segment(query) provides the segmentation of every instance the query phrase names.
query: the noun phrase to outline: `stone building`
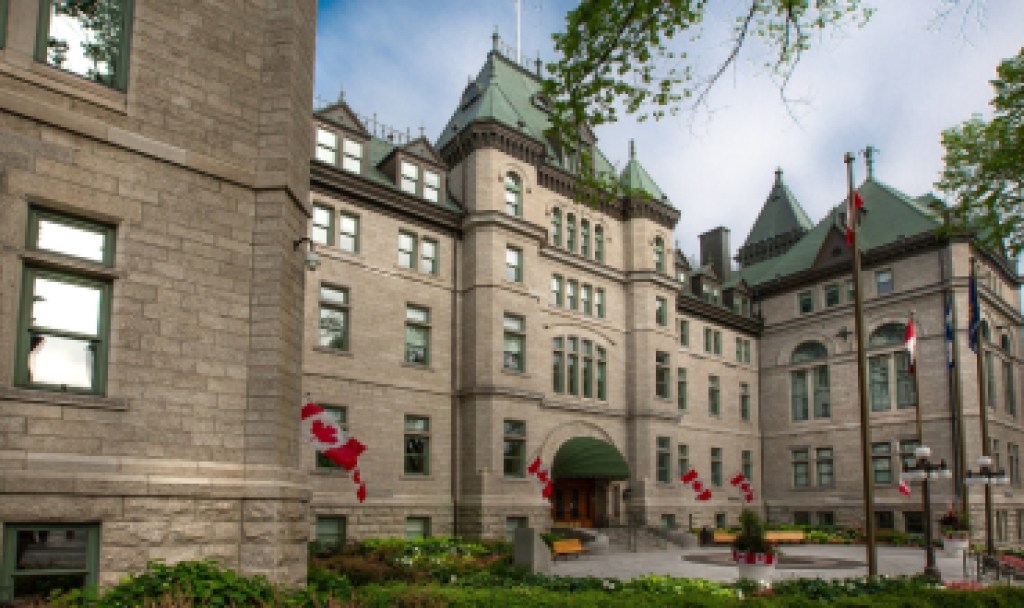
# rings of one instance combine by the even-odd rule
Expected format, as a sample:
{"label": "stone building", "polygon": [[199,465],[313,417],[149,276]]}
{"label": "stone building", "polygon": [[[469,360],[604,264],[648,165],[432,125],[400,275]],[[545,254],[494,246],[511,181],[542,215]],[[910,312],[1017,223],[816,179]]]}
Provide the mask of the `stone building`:
{"label": "stone building", "polygon": [[[548,105],[533,68],[516,65],[495,49],[452,107],[452,118],[435,141],[384,131],[340,101],[310,115],[315,4],[106,0],[102,32],[74,27],[78,18],[40,3],[0,1],[0,344],[0,488],[0,601],[52,585],[57,562],[65,584],[110,583],[152,559],[216,558],[227,565],[294,584],[305,575],[306,541],[436,534],[499,537],[520,526],[732,525],[744,503],[729,480],[741,471],[755,487],[754,505],[775,521],[862,525],[848,248],[843,248],[838,208],[815,226],[778,175],[756,223],[733,262],[727,227],[702,233],[700,260],[689,260],[671,246],[681,211],[645,169],[632,145],[619,172],[589,130],[582,135],[596,170],[616,180],[623,195],[594,207],[573,201],[581,157],[545,138]],[[995,499],[999,543],[1016,544],[1024,531],[1019,469],[1020,281],[1009,261],[961,238],[938,237],[935,200],[909,198],[869,176],[860,189],[868,211],[863,221],[878,512],[885,526],[912,530],[920,523],[920,504],[895,493],[899,460],[916,438],[914,395],[922,393],[923,440],[962,471],[981,452],[976,376],[966,341],[966,279],[972,255],[981,267],[992,452],[1013,480]],[[305,397],[321,405],[369,448],[359,464],[369,495],[360,504],[351,478],[300,440],[299,407]],[[913,309],[918,322],[920,391],[909,388],[896,335]],[[955,302],[957,374],[946,372],[942,298],[949,293]],[[550,502],[529,467],[537,458],[554,479]],[[692,467],[711,493],[705,501],[678,479]],[[955,493],[939,484],[937,506]]]}

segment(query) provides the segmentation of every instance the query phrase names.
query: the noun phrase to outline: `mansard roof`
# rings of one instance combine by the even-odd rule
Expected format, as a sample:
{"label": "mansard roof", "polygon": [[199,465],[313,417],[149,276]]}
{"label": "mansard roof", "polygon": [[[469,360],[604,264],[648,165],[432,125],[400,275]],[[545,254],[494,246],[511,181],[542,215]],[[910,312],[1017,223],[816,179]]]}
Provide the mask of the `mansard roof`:
{"label": "mansard roof", "polygon": [[628,192],[641,191],[648,197],[671,205],[669,199],[654,181],[646,170],[636,158],[634,141],[630,140],[630,159],[619,177],[620,185]]}
{"label": "mansard roof", "polygon": [[814,225],[803,208],[787,185],[783,181],[781,168],[776,170],[774,184],[743,245],[745,247],[796,230],[809,231]]}

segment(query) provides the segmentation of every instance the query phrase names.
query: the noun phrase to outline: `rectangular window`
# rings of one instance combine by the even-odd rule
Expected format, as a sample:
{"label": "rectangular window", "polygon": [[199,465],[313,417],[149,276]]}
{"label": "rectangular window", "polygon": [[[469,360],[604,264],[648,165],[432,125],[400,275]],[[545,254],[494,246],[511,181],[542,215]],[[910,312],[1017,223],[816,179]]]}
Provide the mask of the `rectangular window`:
{"label": "rectangular window", "polygon": [[423,538],[427,538],[431,536],[431,521],[429,517],[409,517],[406,519],[405,540],[414,540]]}
{"label": "rectangular window", "polygon": [[916,459],[915,450],[921,444],[915,439],[910,439],[908,440],[901,440],[899,443],[899,455],[901,463],[901,470],[916,464]]}
{"label": "rectangular window", "polygon": [[577,310],[578,306],[577,294],[578,292],[578,285],[577,281],[573,279],[569,279],[566,283],[566,301],[567,307],[571,310]]}
{"label": "rectangular window", "polygon": [[891,269],[887,269],[885,270],[877,271],[875,274],[876,288],[876,294],[879,295],[890,293],[894,290],[893,274]]}
{"label": "rectangular window", "polygon": [[751,340],[744,340],[744,350],[743,361],[746,365],[751,363]]}
{"label": "rectangular window", "polygon": [[99,568],[99,525],[61,524],[7,524],[3,525],[3,547],[0,565],[0,601],[26,600],[33,596],[45,597],[52,591],[68,591],[97,585]]}
{"label": "rectangular window", "polygon": [[720,513],[715,513],[714,518],[715,524],[715,528],[722,529],[727,526],[727,521],[726,514],[719,512]]}
{"label": "rectangular window", "polygon": [[600,225],[596,225],[594,231],[594,258],[597,262],[602,263],[604,262],[604,246],[603,227]]}
{"label": "rectangular window", "polygon": [[713,336],[713,342],[714,354],[718,355],[722,355],[722,336],[721,332],[716,330]]}
{"label": "rectangular window", "polygon": [[668,353],[657,351],[656,356],[655,383],[655,393],[658,398],[669,399],[669,393],[670,357]]}
{"label": "rectangular window", "polygon": [[510,371],[525,372],[525,319],[520,316],[506,314],[504,318],[504,347],[503,368]]}
{"label": "rectangular window", "polygon": [[588,315],[592,315],[592,286],[584,284],[581,287],[580,296],[582,314]]}
{"label": "rectangular window", "polygon": [[576,220],[574,214],[567,214],[566,219],[567,219],[566,226],[566,245],[568,250],[575,253],[577,244],[576,237]]}
{"label": "rectangular window", "polygon": [[835,516],[834,512],[830,511],[819,511],[816,513],[817,521],[817,525],[821,527],[835,527]]}
{"label": "rectangular window", "polygon": [[716,487],[721,487],[723,484],[723,477],[722,448],[712,447],[711,450],[711,484]]}
{"label": "rectangular window", "polygon": [[709,409],[709,414],[712,416],[720,416],[720,395],[719,376],[709,376],[708,387]]}
{"label": "rectangular window", "polygon": [[891,530],[895,529],[895,517],[893,511],[875,511],[876,530]]}
{"label": "rectangular window", "polygon": [[845,283],[846,301],[849,303],[853,302],[855,297],[855,287],[853,279],[848,279]]}
{"label": "rectangular window", "polygon": [[677,368],[677,403],[678,409],[683,410],[687,409],[687,385],[686,368]]}
{"label": "rectangular window", "polygon": [[669,483],[671,476],[671,440],[667,437],[656,437],[656,478],[658,483]]}
{"label": "rectangular window", "polygon": [[[325,415],[342,431],[347,431],[347,409],[343,407],[331,406],[322,406],[325,411]],[[341,467],[322,453],[318,451],[315,456],[315,468],[318,470],[340,470]]]}
{"label": "rectangular window", "polygon": [[400,187],[402,191],[413,195],[417,194],[419,178],[419,166],[405,161],[401,161],[401,174]]}
{"label": "rectangular window", "polygon": [[741,450],[741,469],[745,478],[753,485],[754,481],[753,464],[752,450]]}
{"label": "rectangular window", "polygon": [[417,239],[415,235],[403,231],[398,234],[398,263],[399,267],[411,269],[415,267],[415,261],[417,245],[416,244]]}
{"label": "rectangular window", "polygon": [[590,257],[590,226],[589,221],[585,219],[581,219],[580,224],[580,254],[585,257]]}
{"label": "rectangular window", "polygon": [[551,306],[560,307],[563,305],[563,278],[559,275],[553,275],[551,282]]}
{"label": "rectangular window", "polygon": [[359,252],[359,217],[348,213],[343,212],[340,214],[339,231],[339,239],[338,246],[342,251],[353,252]]}
{"label": "rectangular window", "polygon": [[552,390],[556,393],[563,393],[565,389],[564,367],[565,363],[564,344],[564,338],[557,337],[552,339]]}
{"label": "rectangular window", "polygon": [[413,306],[407,306],[405,330],[405,363],[426,366],[430,364],[430,314],[429,309]]}
{"label": "rectangular window", "polygon": [[803,525],[805,526],[810,525],[810,512],[806,511],[793,511],[793,521],[794,525]]}
{"label": "rectangular window", "polygon": [[439,174],[428,170],[424,170],[423,193],[423,198],[428,201],[436,203],[440,201],[441,180]]}
{"label": "rectangular window", "polygon": [[595,306],[596,316],[599,318],[605,318],[606,313],[605,300],[605,292],[603,288],[597,288],[595,292]]}
{"label": "rectangular window", "polygon": [[840,304],[840,287],[836,284],[825,285],[824,289],[825,303],[826,307],[832,307]]}
{"label": "rectangular window", "polygon": [[361,173],[363,152],[363,145],[359,142],[347,139],[343,140],[343,156],[342,167],[346,170],[355,173]]}
{"label": "rectangular window", "polygon": [[735,345],[736,361],[741,363],[743,358],[743,340],[739,337],[735,337]]}
{"label": "rectangular window", "polygon": [[334,213],[333,208],[316,205],[314,204],[311,233],[311,240],[315,243],[323,245],[333,245],[334,221]]}
{"label": "rectangular window", "polygon": [[582,396],[585,398],[591,398],[593,394],[594,368],[593,343],[588,340],[582,340],[582,347],[583,364],[582,373]]}
{"label": "rectangular window", "polygon": [[791,417],[793,421],[809,420],[809,406],[807,390],[807,370],[797,370],[790,372],[791,382]]}
{"label": "rectangular window", "polygon": [[997,405],[994,358],[992,352],[984,352],[984,364],[986,380],[986,387],[985,396],[989,407],[995,409]]}
{"label": "rectangular window", "polygon": [[750,420],[750,391],[749,384],[745,383],[740,383],[740,416],[742,420],[746,421]]}
{"label": "rectangular window", "polygon": [[1013,362],[1003,362],[1003,373],[1005,397],[1005,408],[1008,414],[1012,416],[1016,416],[1016,404]]}
{"label": "rectangular window", "polygon": [[656,299],[656,324],[663,327],[667,327],[668,323],[668,303],[666,298],[658,297]]}
{"label": "rectangular window", "polygon": [[523,282],[523,255],[521,249],[509,246],[506,250],[506,268],[505,277],[507,281],[519,283]]}
{"label": "rectangular window", "polygon": [[349,349],[348,335],[349,321],[349,301],[347,289],[321,284],[319,292],[319,338],[318,343],[320,347],[344,351]]}
{"label": "rectangular window", "polygon": [[689,346],[689,321],[684,319],[679,321],[679,328],[680,336],[679,340],[681,346],[685,347]]}
{"label": "rectangular window", "polygon": [[562,244],[562,217],[560,209],[554,209],[551,214],[552,219],[551,224],[551,238],[553,245],[560,248]]}
{"label": "rectangular window", "polygon": [[684,444],[677,444],[677,460],[679,475],[682,476],[690,470],[690,466],[688,456],[688,445]]}
{"label": "rectangular window", "polygon": [[830,397],[830,379],[828,366],[823,365],[815,367],[811,371],[811,376],[813,380],[814,412],[815,418],[828,418],[831,416]]}
{"label": "rectangular window", "polygon": [[892,474],[891,445],[885,442],[872,443],[872,466],[874,485],[884,485],[891,484],[893,480]]}
{"label": "rectangular window", "polygon": [[706,327],[704,333],[704,348],[706,353],[713,353],[713,329]]}
{"label": "rectangular window", "polygon": [[[8,0],[0,0],[0,49],[5,48],[7,23],[8,5]],[[1,580],[0,584],[2,584]]]}
{"label": "rectangular window", "polygon": [[798,294],[798,309],[801,314],[805,314],[813,312],[813,296],[811,291],[805,291]]}
{"label": "rectangular window", "polygon": [[889,374],[889,355],[877,355],[869,358],[869,393],[872,411],[882,411],[891,409],[891,404]]}
{"label": "rectangular window", "polygon": [[439,247],[437,241],[425,238],[421,242],[421,248],[420,271],[428,274],[437,275],[439,270]]}
{"label": "rectangular window", "polygon": [[833,448],[829,447],[825,448],[816,448],[817,486],[834,486],[835,478],[834,461]]}
{"label": "rectangular window", "polygon": [[904,523],[904,531],[908,534],[924,534],[924,524],[923,513],[920,511],[903,511]]}
{"label": "rectangular window", "polygon": [[35,56],[36,60],[118,90],[126,90],[133,6],[133,0],[108,0],[101,2],[70,2],[54,0],[42,0],[40,4],[38,34],[36,38]]}
{"label": "rectangular window", "polygon": [[315,542],[321,549],[329,551],[333,553],[339,551],[345,543],[346,537],[346,518],[335,516],[318,516],[316,519]]}
{"label": "rectangular window", "polygon": [[410,415],[406,415],[404,421],[404,474],[409,475],[429,475],[430,469],[430,419],[426,417]]}
{"label": "rectangular window", "polygon": [[571,337],[567,339],[568,345],[567,367],[568,393],[575,396],[579,394],[579,376],[578,372],[579,362],[578,348],[579,344],[578,338]]}
{"label": "rectangular window", "polygon": [[902,351],[897,351],[893,356],[895,367],[897,406],[899,408],[915,407],[917,403],[917,397],[915,393],[915,388],[914,377],[909,368],[910,362],[910,358],[909,353]]}
{"label": "rectangular window", "polygon": [[505,477],[521,478],[525,476],[526,440],[526,422],[519,420],[503,420],[503,468]]}
{"label": "rectangular window", "polygon": [[[22,274],[22,295],[15,367],[15,381],[18,385],[72,392],[101,393],[105,391],[112,283],[81,274],[26,266]],[[113,227],[33,208],[29,212],[28,249],[44,251],[108,266],[113,266],[115,234]]]}
{"label": "rectangular window", "polygon": [[810,484],[810,475],[809,450],[805,448],[800,449],[795,449],[791,451],[791,457],[794,487],[808,487]]}
{"label": "rectangular window", "polygon": [[606,352],[604,348],[596,346],[597,360],[596,395],[599,400],[607,400],[607,371]]}
{"label": "rectangular window", "polygon": [[337,165],[338,143],[339,139],[337,134],[331,131],[317,127],[316,132],[316,147],[315,156],[316,160],[332,165]]}

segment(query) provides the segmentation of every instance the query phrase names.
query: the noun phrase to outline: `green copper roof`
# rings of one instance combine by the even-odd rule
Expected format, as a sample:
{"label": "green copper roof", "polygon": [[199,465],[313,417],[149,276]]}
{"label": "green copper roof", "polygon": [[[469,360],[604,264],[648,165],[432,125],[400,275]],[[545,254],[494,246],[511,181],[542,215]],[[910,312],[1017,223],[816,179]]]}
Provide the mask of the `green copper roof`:
{"label": "green copper roof", "polygon": [[[898,191],[873,179],[868,179],[857,189],[864,202],[864,213],[858,231],[858,244],[863,252],[894,242],[900,239],[935,230],[941,223],[940,216],[919,201],[928,199],[913,199]],[[778,277],[783,277],[812,268],[828,236],[835,230],[841,233],[843,229],[842,217],[847,207],[844,202],[834,208],[799,241],[783,255],[742,269],[739,274],[750,285],[756,285]]]}
{"label": "green copper roof", "polygon": [[604,479],[629,479],[629,468],[624,458],[614,446],[604,441],[589,437],[574,437],[562,444],[555,456],[551,471],[552,475],[555,479],[589,478]]}
{"label": "green copper roof", "polygon": [[667,197],[636,158],[634,141],[630,140],[630,158],[626,166],[620,176],[620,183],[628,192],[637,191],[641,191],[647,194],[650,198],[668,203],[669,202]]}
{"label": "green copper roof", "polygon": [[749,234],[744,242],[744,246],[753,244],[796,229],[810,230],[814,225],[791,191],[782,180],[782,170],[778,169],[775,173],[776,177],[775,182]]}

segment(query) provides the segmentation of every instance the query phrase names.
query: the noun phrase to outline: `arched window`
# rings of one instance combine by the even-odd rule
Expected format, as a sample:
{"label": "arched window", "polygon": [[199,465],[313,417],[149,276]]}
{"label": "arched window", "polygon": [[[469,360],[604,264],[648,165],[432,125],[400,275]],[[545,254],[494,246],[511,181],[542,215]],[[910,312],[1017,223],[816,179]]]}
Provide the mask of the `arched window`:
{"label": "arched window", "polygon": [[570,213],[566,215],[566,239],[567,243],[566,246],[569,251],[574,252],[576,251],[576,219],[574,214]]}
{"label": "arched window", "polygon": [[665,248],[663,239],[658,235],[654,240],[654,263],[656,271],[660,273],[665,273]]}
{"label": "arched window", "polygon": [[513,216],[520,217],[522,212],[522,185],[520,177],[514,173],[510,172],[506,174],[504,181],[505,194],[506,213]]}
{"label": "arched window", "polygon": [[562,245],[562,214],[559,208],[552,209],[551,231],[552,245],[559,247]]}
{"label": "arched window", "polygon": [[590,257],[590,222],[586,219],[580,219],[580,253],[585,257]]}
{"label": "arched window", "polygon": [[594,259],[599,262],[604,263],[604,233],[602,225],[599,224],[594,226]]}
{"label": "arched window", "polygon": [[868,341],[868,347],[874,349],[888,349],[892,352],[871,355],[868,360],[869,392],[872,411],[884,411],[892,409],[892,393],[896,394],[896,404],[898,408],[914,407],[917,403],[913,376],[910,370],[910,354],[903,348],[906,329],[906,325],[901,323],[887,323],[875,329],[871,334]]}
{"label": "arched window", "polygon": [[829,418],[831,414],[830,399],[830,381],[828,365],[824,362],[828,356],[828,350],[824,344],[814,341],[807,341],[798,345],[791,354],[791,363],[801,365],[802,368],[791,371],[791,416],[794,421],[808,420],[811,412],[811,403],[813,398],[813,412],[815,418]]}

